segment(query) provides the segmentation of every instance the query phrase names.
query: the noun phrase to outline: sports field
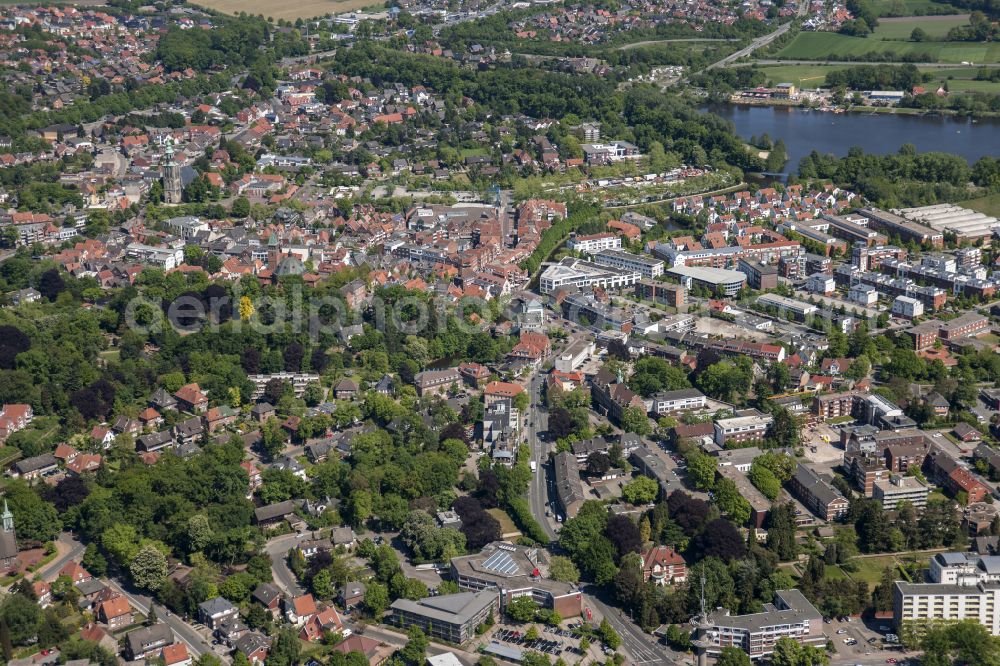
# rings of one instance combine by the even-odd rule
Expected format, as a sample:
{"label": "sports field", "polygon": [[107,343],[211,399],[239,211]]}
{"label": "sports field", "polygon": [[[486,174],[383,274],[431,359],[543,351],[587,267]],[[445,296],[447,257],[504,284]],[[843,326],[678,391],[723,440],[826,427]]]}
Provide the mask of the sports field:
{"label": "sports field", "polygon": [[227,14],[237,14],[244,11],[253,15],[259,14],[277,19],[288,19],[293,20],[299,18],[305,19],[344,12],[360,10],[378,4],[370,0],[298,0],[294,2],[281,2],[277,0],[197,0],[196,4]]}
{"label": "sports field", "polygon": [[980,43],[952,42],[909,42],[855,37],[829,32],[801,32],[775,56],[780,59],[801,60],[833,60],[857,58],[870,53],[890,54],[900,61],[906,56],[918,56],[930,62],[953,63],[971,62],[976,63],[1000,63],[1000,42]]}

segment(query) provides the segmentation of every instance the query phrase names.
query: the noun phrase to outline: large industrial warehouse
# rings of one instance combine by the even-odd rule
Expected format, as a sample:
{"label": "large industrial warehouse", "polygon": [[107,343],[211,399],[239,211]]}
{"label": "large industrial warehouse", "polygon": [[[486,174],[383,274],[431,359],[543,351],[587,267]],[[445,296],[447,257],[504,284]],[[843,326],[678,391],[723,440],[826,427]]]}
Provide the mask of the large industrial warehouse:
{"label": "large industrial warehouse", "polygon": [[989,236],[1000,226],[1000,220],[994,217],[950,203],[945,203],[934,205],[893,211],[910,220],[929,226],[935,230],[951,232],[960,238],[977,238]]}

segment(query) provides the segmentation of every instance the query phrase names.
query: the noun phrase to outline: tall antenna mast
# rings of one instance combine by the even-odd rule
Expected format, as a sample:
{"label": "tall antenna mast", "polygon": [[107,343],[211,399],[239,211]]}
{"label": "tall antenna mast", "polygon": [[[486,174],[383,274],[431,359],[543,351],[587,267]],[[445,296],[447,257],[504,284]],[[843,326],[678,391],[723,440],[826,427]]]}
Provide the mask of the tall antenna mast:
{"label": "tall antenna mast", "polygon": [[700,605],[701,609],[701,618],[703,622],[707,621],[706,607],[705,596],[705,576],[703,572],[700,577],[701,589]]}

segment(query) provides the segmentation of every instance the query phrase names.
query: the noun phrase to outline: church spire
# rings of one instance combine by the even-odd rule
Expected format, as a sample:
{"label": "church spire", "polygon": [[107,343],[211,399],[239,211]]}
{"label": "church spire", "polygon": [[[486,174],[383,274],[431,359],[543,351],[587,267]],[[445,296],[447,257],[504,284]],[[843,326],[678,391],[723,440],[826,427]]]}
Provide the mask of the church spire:
{"label": "church spire", "polygon": [[14,522],[13,515],[8,506],[6,498],[4,501],[4,510],[2,515],[0,515],[0,520],[2,520],[2,528],[4,532],[14,532]]}

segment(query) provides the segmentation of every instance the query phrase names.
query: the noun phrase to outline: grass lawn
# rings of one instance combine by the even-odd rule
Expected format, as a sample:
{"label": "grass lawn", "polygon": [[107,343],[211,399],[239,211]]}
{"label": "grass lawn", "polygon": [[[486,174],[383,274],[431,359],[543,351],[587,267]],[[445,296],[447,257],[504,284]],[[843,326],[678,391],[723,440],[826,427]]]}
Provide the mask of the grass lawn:
{"label": "grass lawn", "polygon": [[473,156],[488,156],[490,152],[486,149],[482,148],[469,148],[460,150],[460,154],[462,158]]}
{"label": "grass lawn", "polygon": [[935,489],[930,491],[928,495],[928,501],[935,500],[946,500],[949,498],[939,489]]}
{"label": "grass lawn", "polygon": [[872,586],[876,585],[881,579],[883,570],[887,567],[896,567],[896,561],[895,557],[890,555],[868,558],[856,558],[852,561],[859,569],[855,572],[847,572],[852,580],[865,582]]}
{"label": "grass lawn", "polygon": [[1000,63],[1000,43],[925,42],[921,43],[854,37],[828,32],[802,32],[797,35],[792,42],[779,51],[776,57],[797,60],[838,60],[849,56],[858,57],[871,53],[889,54],[897,58],[917,54],[931,62],[959,63],[963,62],[986,63]]}
{"label": "grass lawn", "polygon": [[826,74],[831,71],[845,68],[841,66],[837,66],[818,64],[814,65],[782,65],[760,67],[772,84],[787,82],[793,83],[799,88],[819,88],[825,83]]}
{"label": "grass lawn", "polygon": [[914,28],[919,27],[923,29],[930,38],[944,38],[949,30],[953,27],[968,25],[969,21],[965,15],[954,16],[888,18],[880,20],[873,36],[878,39],[885,40],[895,40],[908,41]]}
{"label": "grass lawn", "polygon": [[11,446],[0,446],[0,465],[6,466],[8,464],[19,458],[22,452],[18,448]]}
{"label": "grass lawn", "polygon": [[828,579],[845,579],[849,576],[837,565],[825,565],[825,572],[824,577]]}
{"label": "grass lawn", "polygon": [[500,508],[495,508],[486,510],[499,522],[501,529],[501,533],[504,535],[517,533],[519,535],[519,531],[509,515]]}
{"label": "grass lawn", "polygon": [[873,3],[874,10],[881,16],[909,16],[917,14],[930,14],[936,12],[948,13],[954,9],[949,5],[939,3],[932,0],[875,0]]}
{"label": "grass lawn", "polygon": [[959,205],[990,215],[996,216],[1000,215],[1000,194],[994,194],[988,196],[959,202]]}

